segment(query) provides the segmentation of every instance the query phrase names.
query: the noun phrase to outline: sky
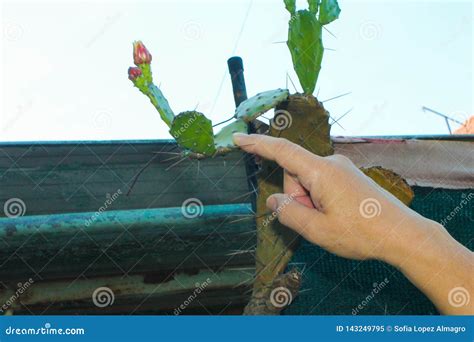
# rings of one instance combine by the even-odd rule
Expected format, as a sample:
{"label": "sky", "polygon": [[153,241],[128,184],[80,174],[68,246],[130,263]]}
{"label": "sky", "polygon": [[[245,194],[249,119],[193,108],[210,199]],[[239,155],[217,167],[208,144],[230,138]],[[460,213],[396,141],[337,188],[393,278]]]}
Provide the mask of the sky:
{"label": "sky", "polygon": [[[226,60],[235,55],[243,57],[248,96],[275,88],[288,87],[291,92],[301,91],[286,44],[288,15],[281,0],[265,0],[81,1],[1,1],[1,84],[0,141],[102,140],[170,138],[167,127],[147,98],[138,91],[127,78],[127,68],[132,65],[132,41],[141,39],[153,55],[152,67],[155,83],[159,84],[175,113],[196,108],[216,123],[232,116],[235,109]],[[323,103],[333,119],[337,119],[350,110],[332,129],[331,135],[386,135],[447,134],[448,130],[443,119],[420,109],[426,106],[464,122],[473,112],[473,1],[377,1],[340,0],[341,14],[339,19],[327,26],[323,39],[326,50],[315,94],[321,102],[346,93],[351,94]],[[307,1],[297,1],[298,8],[307,8]]]}

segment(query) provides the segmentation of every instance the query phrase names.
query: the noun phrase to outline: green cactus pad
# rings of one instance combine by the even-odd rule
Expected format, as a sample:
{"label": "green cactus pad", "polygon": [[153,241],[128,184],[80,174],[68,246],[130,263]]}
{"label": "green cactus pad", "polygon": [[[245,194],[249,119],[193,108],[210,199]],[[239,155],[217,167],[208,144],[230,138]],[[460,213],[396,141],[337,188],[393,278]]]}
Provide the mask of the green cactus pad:
{"label": "green cactus pad", "polygon": [[308,0],[309,7],[309,11],[314,15],[316,15],[317,14],[320,1],[321,0]]}
{"label": "green cactus pad", "polygon": [[233,142],[233,133],[248,133],[248,126],[246,122],[241,119],[239,119],[234,122],[226,126],[220,131],[216,134],[215,139],[215,143],[217,150],[222,152],[226,150],[232,149],[237,147]]}
{"label": "green cactus pad", "polygon": [[296,0],[284,0],[285,6],[288,11],[291,15],[294,15],[296,11]]}
{"label": "green cactus pad", "polygon": [[204,116],[203,114],[196,111],[189,111],[178,114],[174,119],[171,126],[170,133],[176,140],[179,145],[193,152],[208,156],[212,156],[216,151],[211,121]]}
{"label": "green cactus pad", "polygon": [[[291,17],[289,24],[288,39],[287,44],[291,54],[294,68],[299,80],[305,94],[313,94],[321,67],[324,49],[322,41],[322,26],[314,14],[307,10],[301,10]],[[321,14],[322,8],[319,9]]]}
{"label": "green cactus pad", "polygon": [[258,94],[253,97],[246,100],[241,103],[236,110],[235,118],[242,118],[245,122],[250,122],[270,109],[276,107],[280,103],[286,100],[289,95],[289,91],[286,89],[275,89],[277,90],[266,91]]}
{"label": "green cactus pad", "polygon": [[338,4],[337,0],[322,0],[320,5],[320,9],[319,20],[322,25],[325,25],[330,23],[338,18],[341,11]]}

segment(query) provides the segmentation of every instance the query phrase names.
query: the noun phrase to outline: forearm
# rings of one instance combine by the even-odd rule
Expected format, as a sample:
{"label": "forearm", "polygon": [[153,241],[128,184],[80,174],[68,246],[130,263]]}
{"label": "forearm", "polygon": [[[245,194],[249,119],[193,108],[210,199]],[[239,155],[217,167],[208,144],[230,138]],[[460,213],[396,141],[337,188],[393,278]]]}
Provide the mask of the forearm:
{"label": "forearm", "polygon": [[403,250],[398,257],[393,259],[390,263],[399,268],[411,282],[425,294],[435,305],[442,314],[456,314],[463,315],[474,314],[474,292],[474,253],[459,243],[439,224],[428,219],[420,218],[406,228],[413,230],[414,234],[403,242],[404,246],[400,246]]}

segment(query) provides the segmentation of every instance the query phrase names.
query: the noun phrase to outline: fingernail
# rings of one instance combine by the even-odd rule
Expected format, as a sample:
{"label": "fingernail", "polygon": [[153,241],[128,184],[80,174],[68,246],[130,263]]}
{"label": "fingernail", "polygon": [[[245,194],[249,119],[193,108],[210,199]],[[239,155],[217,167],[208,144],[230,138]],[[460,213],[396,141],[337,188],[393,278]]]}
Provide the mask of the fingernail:
{"label": "fingernail", "polygon": [[277,199],[273,196],[271,196],[267,198],[266,205],[269,209],[275,212],[278,208],[278,203]]}
{"label": "fingernail", "polygon": [[240,145],[244,143],[245,141],[249,136],[248,134],[238,133],[234,133],[233,136],[233,140],[236,145]]}

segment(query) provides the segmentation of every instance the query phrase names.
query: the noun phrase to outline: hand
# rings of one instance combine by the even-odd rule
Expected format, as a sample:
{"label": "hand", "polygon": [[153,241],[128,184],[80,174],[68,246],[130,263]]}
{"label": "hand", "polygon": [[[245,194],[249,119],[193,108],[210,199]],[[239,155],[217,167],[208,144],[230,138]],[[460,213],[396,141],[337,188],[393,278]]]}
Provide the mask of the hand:
{"label": "hand", "polygon": [[[280,222],[299,233],[308,240],[337,255],[353,259],[379,259],[391,264],[401,270],[410,281],[429,297],[441,312],[447,314],[474,314],[474,254],[451,237],[444,227],[434,221],[428,220],[409,208],[366,176],[348,158],[338,155],[320,157],[287,140],[261,135],[234,134],[234,140],[243,150],[277,162],[285,171],[284,178],[284,194],[272,194],[267,200],[267,207],[276,212]],[[467,300],[460,305],[453,301],[454,293],[462,293]]]}
{"label": "hand", "polygon": [[365,175],[346,157],[339,155],[320,157],[309,152],[301,147],[286,140],[260,135],[250,135],[236,134],[234,137],[236,144],[246,151],[277,162],[285,170],[284,181],[284,194],[274,194],[267,199],[267,206],[277,213],[280,222],[296,231],[308,240],[335,254],[352,259],[377,259],[387,260],[400,249],[400,243],[414,233],[405,228],[413,222],[424,219],[411,210]]}

